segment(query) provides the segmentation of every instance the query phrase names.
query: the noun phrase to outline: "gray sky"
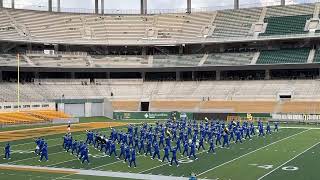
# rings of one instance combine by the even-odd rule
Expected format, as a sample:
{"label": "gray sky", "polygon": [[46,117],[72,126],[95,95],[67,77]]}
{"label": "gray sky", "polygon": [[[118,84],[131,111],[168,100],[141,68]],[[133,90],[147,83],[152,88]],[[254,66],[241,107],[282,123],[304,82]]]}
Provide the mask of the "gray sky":
{"label": "gray sky", "polygon": [[[186,0],[148,0],[148,9],[184,9],[186,6]],[[105,9],[140,9],[140,0],[105,0]],[[192,7],[195,8],[208,7],[212,8],[215,7],[219,7],[218,9],[229,7],[229,8],[233,6],[233,0],[192,0]],[[89,9],[94,9],[94,0],[61,0],[61,7],[66,8]],[[16,7],[21,8],[30,8],[35,9],[39,8],[44,10],[47,5],[47,0],[15,0]],[[280,0],[240,0],[240,4],[245,4],[246,6],[250,6],[271,5],[280,4]],[[313,2],[316,0],[286,0],[287,4],[309,2]],[[9,6],[12,0],[4,0],[5,5]],[[57,0],[53,0],[54,4],[55,4]]]}

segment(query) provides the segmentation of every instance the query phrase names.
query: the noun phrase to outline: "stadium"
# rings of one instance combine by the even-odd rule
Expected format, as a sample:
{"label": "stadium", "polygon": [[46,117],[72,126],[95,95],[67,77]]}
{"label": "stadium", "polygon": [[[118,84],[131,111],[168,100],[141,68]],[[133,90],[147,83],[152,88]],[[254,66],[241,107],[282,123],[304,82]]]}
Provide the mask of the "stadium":
{"label": "stadium", "polygon": [[[0,0],[0,179],[25,180],[92,180],[108,179],[123,180],[182,180],[186,179],[217,180],[319,180],[320,152],[320,48],[320,4],[316,1],[302,1],[284,0],[244,2],[238,0],[222,2],[208,0],[207,7],[199,8],[196,3],[204,0],[181,0],[171,1],[135,0],[126,5],[119,0],[115,7],[105,0],[71,1],[72,7],[65,7],[67,0],[44,0],[40,1]],[[162,2],[167,2],[168,8],[159,7]],[[131,5],[135,7],[130,10],[122,9]]]}

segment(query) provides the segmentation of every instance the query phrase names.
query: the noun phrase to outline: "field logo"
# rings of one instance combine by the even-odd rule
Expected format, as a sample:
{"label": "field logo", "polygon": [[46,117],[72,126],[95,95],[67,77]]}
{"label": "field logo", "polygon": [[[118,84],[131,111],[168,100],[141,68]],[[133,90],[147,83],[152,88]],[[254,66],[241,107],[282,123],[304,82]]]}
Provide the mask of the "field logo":
{"label": "field logo", "polygon": [[144,116],[146,119],[150,116],[148,114],[147,112]]}
{"label": "field logo", "polygon": [[250,122],[251,121],[253,120],[253,117],[251,113],[247,113],[247,118]]}

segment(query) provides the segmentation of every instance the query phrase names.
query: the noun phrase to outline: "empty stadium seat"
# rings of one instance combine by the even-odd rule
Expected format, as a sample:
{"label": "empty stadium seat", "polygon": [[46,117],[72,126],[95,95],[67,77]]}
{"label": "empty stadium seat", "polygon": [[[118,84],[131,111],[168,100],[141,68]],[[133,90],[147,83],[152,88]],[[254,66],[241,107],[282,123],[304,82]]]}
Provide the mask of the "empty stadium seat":
{"label": "empty stadium seat", "polygon": [[301,48],[299,49],[293,49],[275,50],[265,51],[261,51],[260,55],[257,61],[257,64],[284,64],[301,63],[305,63],[307,62],[310,50],[310,49],[305,48]]}
{"label": "empty stadium seat", "polygon": [[204,65],[243,65],[250,64],[254,56],[254,53],[248,53],[244,52],[246,53],[221,53],[209,54],[208,58],[207,59],[204,63]]}
{"label": "empty stadium seat", "polygon": [[196,54],[194,55],[154,55],[153,58],[153,66],[158,67],[162,67],[179,66],[197,66],[201,60],[203,56],[203,54]]}
{"label": "empty stadium seat", "polygon": [[307,33],[309,32],[304,30],[306,22],[306,21],[310,19],[313,15],[309,14],[311,15],[304,15],[290,16],[270,17],[264,19],[264,23],[268,23],[267,26],[265,33],[259,34],[262,36],[278,35],[293,34],[298,34]]}
{"label": "empty stadium seat", "polygon": [[221,37],[235,37],[248,36],[251,28],[252,24],[257,22],[259,19],[261,12],[262,8],[249,8],[251,9],[230,10],[228,10],[218,11],[217,17],[215,19],[213,23],[214,29],[214,33],[213,31],[212,37],[220,38]]}

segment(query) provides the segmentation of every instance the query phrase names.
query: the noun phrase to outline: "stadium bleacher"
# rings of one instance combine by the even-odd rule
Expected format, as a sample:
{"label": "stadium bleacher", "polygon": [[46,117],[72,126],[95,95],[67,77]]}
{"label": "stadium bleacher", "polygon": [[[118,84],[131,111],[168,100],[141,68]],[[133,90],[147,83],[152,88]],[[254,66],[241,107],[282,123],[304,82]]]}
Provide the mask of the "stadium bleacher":
{"label": "stadium bleacher", "polygon": [[[228,83],[223,81],[215,82],[146,82],[142,84],[136,84],[128,83],[103,85],[69,85],[57,83],[53,85],[41,84],[43,85],[28,84],[30,91],[21,93],[25,95],[20,98],[24,101],[34,100],[38,97],[43,100],[59,98],[63,93],[66,98],[108,98],[111,100],[113,109],[117,111],[140,111],[140,102],[144,99],[151,99],[150,104],[150,111],[185,110],[207,112],[211,111],[242,112],[263,112],[267,113],[280,112],[290,112],[311,113],[318,112],[320,108],[320,103],[314,100],[319,97],[320,84],[315,80],[301,80],[283,81],[277,81],[228,81]],[[68,116],[63,114],[52,112],[42,111],[28,112],[28,116],[36,117],[41,119],[60,118],[67,118]],[[291,101],[281,102],[277,101],[277,94],[284,90],[292,93]],[[5,94],[3,98],[7,101],[16,101],[12,92]],[[31,118],[26,122],[21,122],[16,118],[17,122],[22,123],[37,123],[36,119]],[[2,121],[9,120],[8,123],[14,119],[4,118],[9,116],[3,116]],[[110,97],[110,92],[114,92],[114,96]],[[8,86],[7,83],[1,86]]]}
{"label": "stadium bleacher", "polygon": [[[213,66],[226,65],[231,66],[235,65],[274,64],[307,63],[310,49],[306,48],[300,48],[298,49],[265,50],[263,50],[256,52],[230,52],[220,53],[198,54],[168,55],[163,54],[161,55],[149,55],[147,56],[139,55],[67,55],[69,56],[59,55],[33,54],[20,56],[20,67],[28,67],[32,66],[37,67],[78,67],[89,68],[91,67],[102,68],[106,67],[111,68],[125,67],[129,68],[144,67],[182,67],[187,66],[191,67],[202,66]],[[17,66],[17,59],[15,54],[0,54],[0,65],[5,66]],[[318,51],[316,51],[314,61],[310,61],[315,63],[319,62]],[[254,60],[256,56],[257,61]]]}
{"label": "stadium bleacher", "polygon": [[261,8],[250,8],[235,10],[224,10],[203,12],[163,14],[141,15],[100,15],[86,14],[64,13],[54,13],[39,11],[16,9],[8,9],[4,8],[0,9],[0,39],[20,40],[25,40],[41,42],[63,42],[66,40],[72,40],[76,43],[86,43],[90,42],[99,43],[123,44],[130,43],[140,43],[144,41],[157,42],[153,40],[159,40],[159,42],[177,40],[195,40],[199,41],[207,37],[211,38],[249,37],[253,37],[250,31],[255,23],[262,21],[268,23],[266,32],[261,34],[261,36],[267,36],[289,34],[298,34],[305,33],[304,28],[306,21],[312,17],[315,12],[315,3],[309,4],[265,7],[265,11]]}
{"label": "stadium bleacher", "polygon": [[308,33],[308,31],[304,31],[307,20],[308,20],[313,16],[311,15],[298,15],[296,16],[289,16],[271,17],[265,18],[264,22],[267,23],[268,23],[267,26],[265,33],[260,34],[260,35],[265,36],[276,35],[295,34]]}
{"label": "stadium bleacher", "polygon": [[212,37],[235,37],[244,36],[244,37],[249,35],[249,31],[251,28],[252,24],[258,21],[261,13],[262,8],[249,8],[251,9],[230,10],[218,11],[218,13],[213,24],[214,28],[214,33],[213,31]]}
{"label": "stadium bleacher", "polygon": [[196,54],[194,55],[154,55],[153,58],[153,66],[158,67],[177,66],[198,66],[198,65],[203,57],[205,55],[201,54]]}
{"label": "stadium bleacher", "polygon": [[299,49],[289,49],[275,50],[265,51],[261,51],[260,55],[257,61],[257,64],[283,64],[302,63],[307,63],[308,58],[310,50],[311,49],[305,48],[301,48]]}
{"label": "stadium bleacher", "polygon": [[65,119],[70,118],[70,116],[62,112],[60,112],[52,110],[34,110],[30,111],[12,112],[6,112],[0,113],[0,126],[7,125],[12,125],[31,124],[37,124],[46,123],[52,120],[57,119]]}
{"label": "stadium bleacher", "polygon": [[245,53],[219,53],[209,54],[208,58],[207,59],[204,63],[204,65],[243,65],[250,64],[254,56],[254,53],[249,53],[243,52]]}

